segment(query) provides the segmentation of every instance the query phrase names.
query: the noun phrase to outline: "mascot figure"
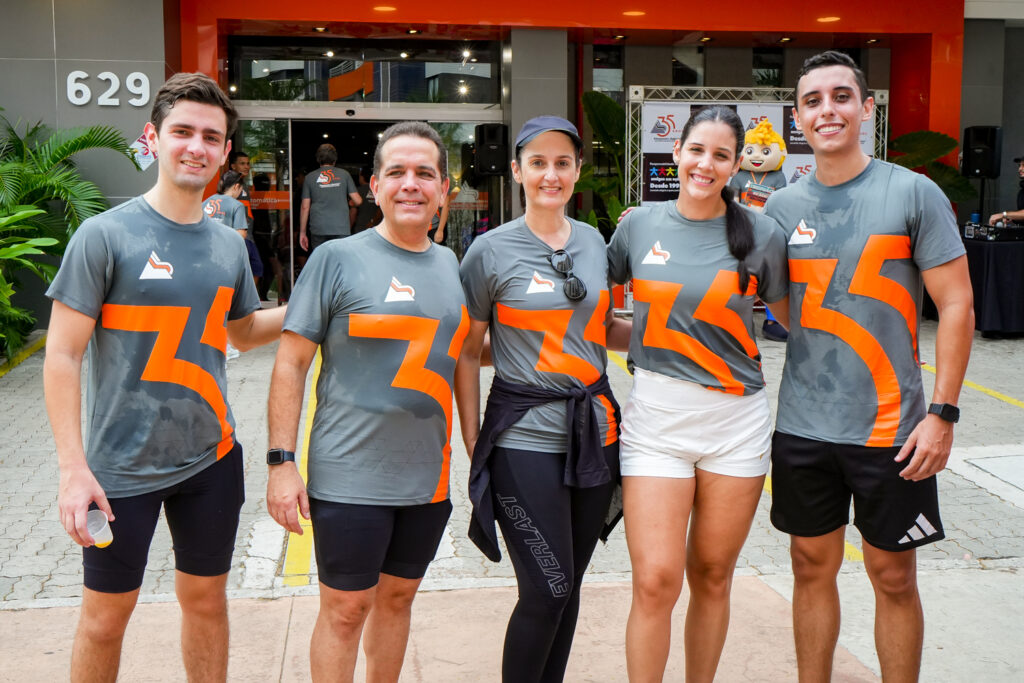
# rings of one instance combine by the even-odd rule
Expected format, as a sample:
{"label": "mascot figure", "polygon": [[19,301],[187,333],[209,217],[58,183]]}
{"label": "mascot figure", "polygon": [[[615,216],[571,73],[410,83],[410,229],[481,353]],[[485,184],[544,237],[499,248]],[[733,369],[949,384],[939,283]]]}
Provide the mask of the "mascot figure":
{"label": "mascot figure", "polygon": [[[776,132],[768,120],[762,120],[757,126],[746,132],[739,170],[730,183],[736,194],[739,202],[757,211],[762,211],[765,203],[772,192],[787,185],[785,176],[781,169],[786,153],[785,143],[782,137]],[[764,336],[767,340],[785,342],[788,338],[787,330],[774,317],[769,309],[765,307],[766,316],[762,328]]]}
{"label": "mascot figure", "polygon": [[785,142],[768,120],[762,120],[756,127],[747,131],[744,140],[744,146],[740,162],[740,169],[731,181],[730,185],[735,191],[739,202],[756,210],[762,210],[769,195],[776,189],[786,186],[787,182],[784,174],[781,170],[786,154]]}

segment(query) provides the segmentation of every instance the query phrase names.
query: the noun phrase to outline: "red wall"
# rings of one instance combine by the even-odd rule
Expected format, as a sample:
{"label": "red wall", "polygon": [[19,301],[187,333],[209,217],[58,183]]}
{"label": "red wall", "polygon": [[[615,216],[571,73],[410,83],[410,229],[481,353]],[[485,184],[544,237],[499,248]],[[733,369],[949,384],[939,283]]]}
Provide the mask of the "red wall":
{"label": "red wall", "polygon": [[[346,23],[425,25],[586,28],[661,31],[667,44],[690,33],[717,32],[750,33],[752,43],[767,32],[795,37],[791,45],[800,46],[800,33],[856,34],[860,36],[888,38],[891,51],[890,117],[894,135],[924,128],[941,131],[959,139],[959,121],[963,42],[964,0],[932,0],[926,3],[885,0],[862,0],[823,10],[823,3],[806,0],[790,0],[743,13],[735,3],[714,2],[662,4],[649,0],[520,0],[513,3],[481,3],[477,0],[448,0],[434,4],[416,0],[373,0],[363,3],[282,2],[278,0],[181,0],[181,58],[183,70],[199,70],[216,76],[225,56],[219,53],[218,22],[270,21],[283,25]],[[816,19],[829,15],[841,17],[837,22],[821,23]],[[373,6],[395,6],[392,12],[374,11]],[[639,17],[623,16],[623,11],[646,11]]]}

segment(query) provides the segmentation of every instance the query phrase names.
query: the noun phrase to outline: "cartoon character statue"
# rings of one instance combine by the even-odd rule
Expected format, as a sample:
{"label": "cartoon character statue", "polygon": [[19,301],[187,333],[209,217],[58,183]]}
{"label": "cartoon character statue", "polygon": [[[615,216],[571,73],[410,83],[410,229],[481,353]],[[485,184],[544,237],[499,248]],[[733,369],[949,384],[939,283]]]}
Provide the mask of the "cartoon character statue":
{"label": "cartoon character statue", "polygon": [[787,182],[784,174],[781,170],[786,154],[785,140],[773,128],[771,122],[766,119],[746,132],[740,163],[740,169],[729,184],[737,193],[738,201],[757,210],[762,210],[767,198],[775,190],[786,186]]}

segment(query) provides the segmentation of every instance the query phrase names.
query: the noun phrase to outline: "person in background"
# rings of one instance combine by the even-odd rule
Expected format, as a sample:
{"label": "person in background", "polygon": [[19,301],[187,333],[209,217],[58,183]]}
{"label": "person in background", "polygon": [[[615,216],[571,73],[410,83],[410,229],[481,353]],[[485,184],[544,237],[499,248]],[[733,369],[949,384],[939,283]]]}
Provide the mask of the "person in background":
{"label": "person in background", "polygon": [[988,221],[989,225],[994,226],[998,223],[1002,223],[1004,226],[1013,223],[1024,224],[1024,156],[1012,159],[1017,166],[1017,171],[1021,188],[1017,195],[1015,211],[1007,210],[1000,212],[991,215]]}
{"label": "person in background", "polygon": [[327,142],[318,147],[315,158],[320,167],[307,175],[303,183],[299,225],[300,229],[299,238],[301,247],[311,252],[326,242],[348,236],[351,231],[349,205],[360,206],[363,201],[350,174],[342,168],[335,166],[338,158],[336,148]]}
{"label": "person in background", "polygon": [[246,240],[245,244],[247,251],[250,268],[254,281],[258,285],[260,279],[263,275],[263,264],[257,249],[248,233],[247,213],[246,208],[238,199],[243,189],[242,178],[238,172],[229,169],[223,173],[218,183],[217,194],[211,196],[203,204],[203,211],[209,217],[234,229]]}
{"label": "person in background", "polygon": [[662,681],[670,649],[672,612],[686,577],[690,591],[684,632],[686,681],[713,681],[728,630],[732,579],[739,553],[749,532],[769,466],[772,418],[753,329],[753,307],[756,296],[774,308],[780,320],[787,320],[788,285],[785,236],[776,221],[735,202],[728,182],[739,166],[745,133],[738,115],[728,107],[712,106],[693,112],[673,150],[680,186],[677,200],[631,210],[615,230],[607,252],[612,282],[633,283],[634,313],[629,360],[635,383],[623,412],[621,459],[625,531],[633,572],[633,598],[626,628],[627,671],[631,682]]}
{"label": "person in background", "polygon": [[[576,629],[582,579],[606,520],[618,476],[618,408],[608,383],[606,347],[626,349],[630,323],[612,317],[604,240],[598,230],[564,215],[580,173],[582,144],[575,125],[560,117],[542,116],[526,121],[516,139],[512,173],[524,191],[525,215],[477,237],[464,257],[460,271],[469,309],[469,331],[456,372],[456,396],[465,446],[472,459],[469,486],[473,509],[470,537],[491,561],[500,561],[495,525],[496,517],[515,569],[519,597],[506,629],[501,678],[507,683],[562,681]],[[482,427],[479,420],[481,354],[487,329],[495,372]]]}
{"label": "person in background", "polygon": [[363,166],[359,171],[357,190],[362,202],[357,206],[350,207],[350,222],[352,226],[352,234],[356,234],[379,223],[382,217],[380,210],[377,205],[369,184],[370,177],[372,173],[370,168]]}

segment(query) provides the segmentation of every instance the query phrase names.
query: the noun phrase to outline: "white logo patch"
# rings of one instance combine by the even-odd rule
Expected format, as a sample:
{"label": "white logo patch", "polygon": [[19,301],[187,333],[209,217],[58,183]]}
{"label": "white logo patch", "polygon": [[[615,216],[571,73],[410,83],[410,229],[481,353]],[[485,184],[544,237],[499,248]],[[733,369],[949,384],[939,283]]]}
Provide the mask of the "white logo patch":
{"label": "white logo patch", "polygon": [[813,244],[817,234],[815,229],[808,227],[802,218],[796,227],[787,244],[794,245],[806,245]]}
{"label": "white logo patch", "polygon": [[937,533],[936,529],[922,513],[916,518],[914,526],[909,528],[906,535],[899,540],[900,544],[909,543],[913,541],[917,541]]}
{"label": "white logo patch", "polygon": [[414,301],[415,291],[412,286],[403,285],[397,278],[393,276],[385,298],[385,302],[407,301],[408,302]]}
{"label": "white logo patch", "polygon": [[671,255],[669,251],[663,249],[660,244],[660,241],[656,241],[652,248],[647,253],[642,261],[642,264],[665,265],[670,258]]}
{"label": "white logo patch", "polygon": [[528,294],[548,292],[554,292],[554,281],[541,277],[537,271],[534,271],[526,293]]}
{"label": "white logo patch", "polygon": [[167,262],[161,261],[154,251],[150,255],[139,278],[140,280],[157,279],[172,279],[174,269],[171,263]]}

